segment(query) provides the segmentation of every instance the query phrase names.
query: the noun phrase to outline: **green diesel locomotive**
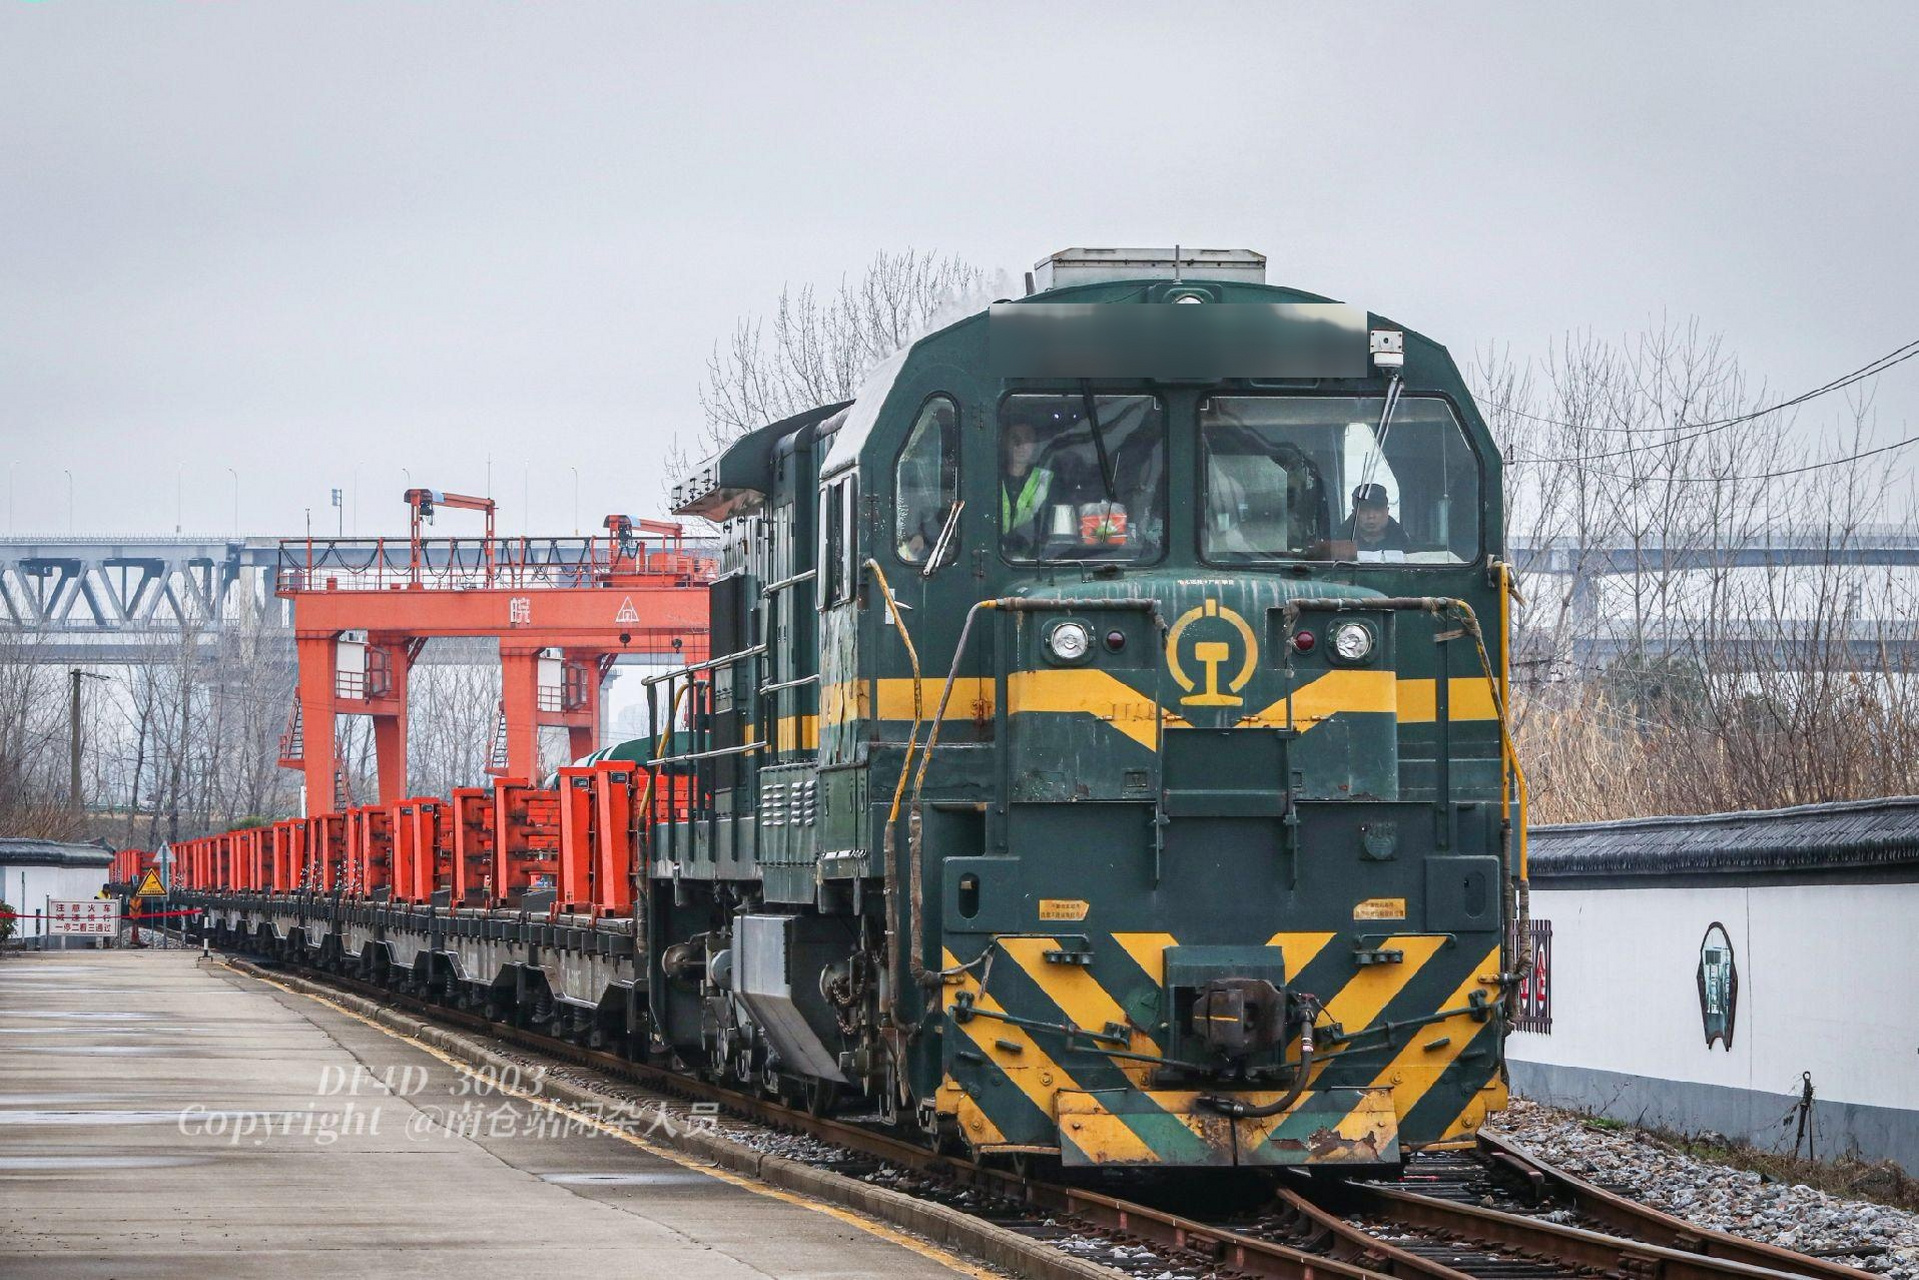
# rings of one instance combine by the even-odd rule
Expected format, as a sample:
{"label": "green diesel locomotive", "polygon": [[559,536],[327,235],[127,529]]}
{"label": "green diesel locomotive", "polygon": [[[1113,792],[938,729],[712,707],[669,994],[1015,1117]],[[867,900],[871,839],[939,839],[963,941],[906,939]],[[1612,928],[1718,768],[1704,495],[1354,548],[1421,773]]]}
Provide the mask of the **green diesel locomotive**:
{"label": "green diesel locomotive", "polygon": [[676,490],[677,511],[721,526],[725,559],[711,593],[712,661],[648,681],[655,734],[627,747],[673,807],[643,834],[652,1048],[704,1072],[804,1095],[817,1107],[862,1103],[942,1144],[1084,1166],[1395,1166],[1409,1151],[1464,1143],[1505,1098],[1503,1048],[1525,901],[1520,780],[1503,722],[1507,599],[1499,455],[1446,349],[1367,310],[1264,283],[1264,258],[1244,251],[1068,251],[1041,262],[1027,294],[924,336],[881,366],[851,403],[825,405],[747,434]]}

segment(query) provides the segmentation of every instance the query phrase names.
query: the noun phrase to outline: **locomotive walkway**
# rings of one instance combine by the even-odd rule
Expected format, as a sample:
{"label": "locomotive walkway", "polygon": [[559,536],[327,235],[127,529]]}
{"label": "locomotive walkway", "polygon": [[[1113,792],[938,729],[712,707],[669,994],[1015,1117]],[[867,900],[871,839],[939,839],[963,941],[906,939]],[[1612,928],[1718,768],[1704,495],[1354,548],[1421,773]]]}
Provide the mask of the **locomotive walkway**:
{"label": "locomotive walkway", "polygon": [[240,975],[194,951],[72,952],[0,957],[0,1275],[158,1277],[585,1275],[598,1272],[636,1277],[952,1277],[958,1264],[938,1251],[877,1233],[850,1216],[677,1161],[517,1096],[345,1011]]}

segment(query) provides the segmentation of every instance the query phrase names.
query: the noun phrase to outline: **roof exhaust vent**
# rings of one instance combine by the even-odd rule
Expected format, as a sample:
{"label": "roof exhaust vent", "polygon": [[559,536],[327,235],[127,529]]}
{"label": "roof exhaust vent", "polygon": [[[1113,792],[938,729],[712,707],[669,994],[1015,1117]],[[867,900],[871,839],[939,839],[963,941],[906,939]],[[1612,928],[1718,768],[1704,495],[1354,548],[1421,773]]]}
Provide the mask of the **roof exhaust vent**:
{"label": "roof exhaust vent", "polygon": [[1170,248],[1072,248],[1053,253],[1037,263],[1031,277],[1036,288],[1041,291],[1069,286],[1126,280],[1159,279],[1178,281],[1218,281],[1264,284],[1266,257],[1253,250]]}

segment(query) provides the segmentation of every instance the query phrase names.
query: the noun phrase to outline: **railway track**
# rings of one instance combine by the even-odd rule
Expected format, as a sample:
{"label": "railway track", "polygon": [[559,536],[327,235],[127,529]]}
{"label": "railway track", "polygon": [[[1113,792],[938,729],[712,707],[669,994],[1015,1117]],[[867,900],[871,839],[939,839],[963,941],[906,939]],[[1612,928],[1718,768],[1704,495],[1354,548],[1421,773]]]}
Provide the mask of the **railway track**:
{"label": "railway track", "polygon": [[[1402,1187],[1278,1176],[1269,1201],[1216,1218],[1016,1173],[936,1153],[875,1125],[830,1117],[419,998],[347,976],[299,969],[303,977],[425,1018],[592,1070],[681,1102],[717,1104],[724,1112],[776,1131],[803,1135],[833,1150],[809,1162],[859,1178],[897,1169],[899,1189],[954,1205],[1070,1253],[1073,1242],[1093,1235],[1115,1246],[1100,1262],[1145,1274],[1295,1280],[1548,1280],[1601,1276],[1624,1280],[1868,1280],[1869,1274],[1837,1263],[1695,1227],[1578,1178],[1493,1135],[1482,1135],[1477,1152],[1416,1157]],[[260,969],[292,969],[276,959],[247,955]]]}
{"label": "railway track", "polygon": [[1823,1280],[1859,1280],[1865,1273],[1825,1257],[1813,1256],[1696,1225],[1584,1179],[1544,1160],[1508,1137],[1481,1132],[1475,1152],[1415,1158],[1398,1190],[1426,1197],[1479,1204],[1511,1214],[1532,1217],[1550,1215],[1558,1221],[1688,1253]]}
{"label": "railway track", "polygon": [[[1282,1187],[1281,1202],[1337,1240],[1327,1250],[1338,1257],[1386,1245],[1396,1252],[1381,1269],[1403,1280],[1437,1280],[1436,1266],[1486,1280],[1556,1280],[1561,1277],[1598,1275],[1630,1280],[1763,1280],[1784,1275],[1814,1280],[1864,1280],[1868,1274],[1825,1260],[1697,1229],[1672,1234],[1662,1221],[1667,1216],[1616,1196],[1607,1209],[1616,1227],[1610,1232],[1545,1216],[1487,1207],[1482,1203],[1377,1184],[1346,1183],[1303,1190]],[[1548,1185],[1569,1176],[1547,1164],[1518,1157]],[[1486,1147],[1510,1154],[1513,1149],[1489,1137]]]}

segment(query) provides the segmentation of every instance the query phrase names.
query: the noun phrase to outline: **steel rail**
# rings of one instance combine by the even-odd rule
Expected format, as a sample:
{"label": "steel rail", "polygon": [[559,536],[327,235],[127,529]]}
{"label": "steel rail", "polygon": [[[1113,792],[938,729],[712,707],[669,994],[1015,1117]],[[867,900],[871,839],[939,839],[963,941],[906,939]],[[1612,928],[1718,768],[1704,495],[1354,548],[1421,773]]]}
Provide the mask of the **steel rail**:
{"label": "steel rail", "polygon": [[1582,1216],[1611,1230],[1675,1250],[1821,1280],[1868,1280],[1870,1273],[1777,1246],[1698,1226],[1645,1204],[1604,1189],[1549,1162],[1509,1138],[1483,1131],[1478,1134],[1479,1151],[1492,1163],[1517,1174],[1533,1185],[1537,1198],[1551,1196],[1573,1206]]}
{"label": "steel rail", "polygon": [[[1772,1265],[1760,1265],[1615,1235],[1376,1184],[1348,1183],[1335,1188],[1316,1188],[1308,1193],[1324,1207],[1329,1200],[1338,1213],[1350,1216],[1374,1216],[1415,1231],[1485,1246],[1527,1258],[1548,1260],[1583,1274],[1600,1273],[1657,1280],[1772,1280],[1809,1275],[1805,1264],[1817,1261],[1786,1253]],[[1342,1217],[1340,1232],[1368,1235],[1364,1228]],[[1842,1270],[1849,1280],[1863,1280],[1863,1274]]]}

